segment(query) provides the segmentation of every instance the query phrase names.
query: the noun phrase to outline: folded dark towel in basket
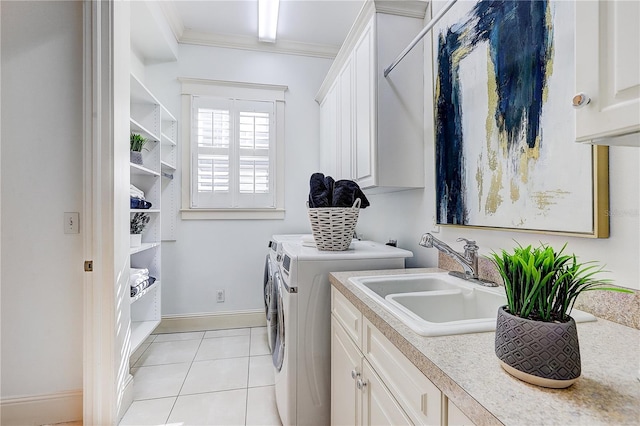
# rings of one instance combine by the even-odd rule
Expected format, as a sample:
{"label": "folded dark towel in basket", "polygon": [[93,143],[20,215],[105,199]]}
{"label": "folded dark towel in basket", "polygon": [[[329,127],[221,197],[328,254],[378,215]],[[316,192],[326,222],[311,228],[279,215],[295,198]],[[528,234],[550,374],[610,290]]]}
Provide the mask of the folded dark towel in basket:
{"label": "folded dark towel in basket", "polygon": [[360,198],[361,202],[360,208],[364,209],[370,205],[368,200],[356,182],[348,180],[340,180],[335,183],[333,194],[333,199],[332,203],[333,207],[352,207],[356,200],[356,199]]}
{"label": "folded dark towel in basket", "polygon": [[352,207],[356,199],[360,198],[361,202],[360,208],[367,208],[370,204],[365,195],[359,187],[357,183],[350,180],[342,180],[336,181],[330,176],[326,176],[321,173],[313,173],[310,179],[309,208],[315,208],[338,207]]}
{"label": "folded dark towel in basket", "polygon": [[325,177],[323,173],[315,173],[311,176],[310,181],[309,207],[314,208],[323,208],[332,206],[332,201],[334,181],[330,176]]}

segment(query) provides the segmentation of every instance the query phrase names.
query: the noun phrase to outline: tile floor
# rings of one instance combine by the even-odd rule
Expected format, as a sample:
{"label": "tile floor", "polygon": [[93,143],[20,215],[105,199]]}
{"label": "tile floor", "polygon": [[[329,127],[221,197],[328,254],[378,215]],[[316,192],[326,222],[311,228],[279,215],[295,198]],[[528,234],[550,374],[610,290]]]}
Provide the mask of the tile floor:
{"label": "tile floor", "polygon": [[134,401],[120,422],[120,426],[165,425],[281,425],[275,403],[273,366],[269,352],[265,327],[153,335],[132,355],[131,362],[134,379]]}

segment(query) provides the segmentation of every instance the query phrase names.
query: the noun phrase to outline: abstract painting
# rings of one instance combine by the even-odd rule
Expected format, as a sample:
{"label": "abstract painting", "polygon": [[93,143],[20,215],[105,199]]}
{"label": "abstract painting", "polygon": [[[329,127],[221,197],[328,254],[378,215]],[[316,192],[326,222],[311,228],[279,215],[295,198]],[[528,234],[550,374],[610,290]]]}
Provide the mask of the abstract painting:
{"label": "abstract painting", "polygon": [[596,225],[594,183],[606,178],[606,168],[594,168],[594,156],[598,153],[591,146],[574,143],[574,113],[570,102],[574,91],[573,20],[574,12],[572,2],[537,0],[533,1],[511,0],[499,1],[482,0],[478,1],[458,1],[434,28],[435,94],[436,216],[438,224],[513,229],[529,231],[593,234]]}

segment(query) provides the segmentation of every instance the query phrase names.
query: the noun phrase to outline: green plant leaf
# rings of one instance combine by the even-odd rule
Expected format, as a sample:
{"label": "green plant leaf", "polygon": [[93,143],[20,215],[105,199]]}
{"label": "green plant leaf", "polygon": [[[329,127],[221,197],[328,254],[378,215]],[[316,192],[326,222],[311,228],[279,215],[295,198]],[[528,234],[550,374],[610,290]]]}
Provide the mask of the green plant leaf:
{"label": "green plant leaf", "polygon": [[595,261],[579,263],[575,254],[563,254],[567,246],[566,242],[558,252],[550,246],[541,243],[539,247],[534,248],[530,245],[524,248],[518,242],[512,253],[502,250],[500,254],[493,252],[489,258],[493,261],[504,281],[508,309],[512,314],[536,320],[549,321],[566,321],[579,295],[584,291],[601,290],[631,293],[631,290],[608,286],[612,281],[608,279],[598,279],[598,275],[604,271]]}

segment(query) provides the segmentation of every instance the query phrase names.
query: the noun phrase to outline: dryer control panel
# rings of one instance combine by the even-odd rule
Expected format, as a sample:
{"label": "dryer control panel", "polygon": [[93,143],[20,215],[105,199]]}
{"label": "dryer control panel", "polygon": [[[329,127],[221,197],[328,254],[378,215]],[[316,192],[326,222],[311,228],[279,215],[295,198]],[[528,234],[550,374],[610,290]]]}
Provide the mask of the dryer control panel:
{"label": "dryer control panel", "polygon": [[283,259],[282,264],[283,268],[287,273],[288,274],[290,269],[291,259],[288,255],[285,254]]}

